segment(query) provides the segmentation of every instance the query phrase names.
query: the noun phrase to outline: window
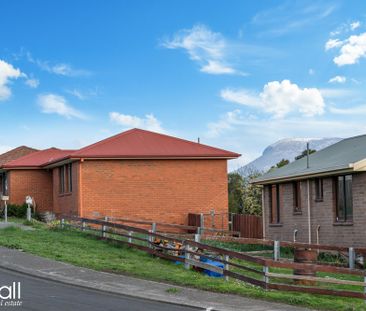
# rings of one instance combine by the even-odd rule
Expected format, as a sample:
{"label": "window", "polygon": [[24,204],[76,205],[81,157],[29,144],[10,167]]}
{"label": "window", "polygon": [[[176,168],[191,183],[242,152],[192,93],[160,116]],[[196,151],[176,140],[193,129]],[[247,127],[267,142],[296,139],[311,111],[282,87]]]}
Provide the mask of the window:
{"label": "window", "polygon": [[59,191],[61,194],[64,193],[68,193],[72,192],[72,163],[64,165],[60,167],[59,168]]}
{"label": "window", "polygon": [[338,176],[336,180],[336,222],[352,222],[353,217],[352,186],[352,175],[346,175],[344,176]]}
{"label": "window", "polygon": [[296,214],[300,214],[301,212],[301,182],[297,181],[299,182],[293,182],[293,212]]}
{"label": "window", "polygon": [[0,174],[1,184],[1,190],[0,192],[4,195],[8,195],[8,174],[5,172],[4,172]]}
{"label": "window", "polygon": [[315,181],[315,200],[318,201],[323,201],[323,179],[321,178],[316,178]]}
{"label": "window", "polygon": [[269,188],[269,194],[270,212],[270,223],[275,224],[279,224],[280,222],[280,186],[281,185],[278,184],[274,185],[270,185]]}

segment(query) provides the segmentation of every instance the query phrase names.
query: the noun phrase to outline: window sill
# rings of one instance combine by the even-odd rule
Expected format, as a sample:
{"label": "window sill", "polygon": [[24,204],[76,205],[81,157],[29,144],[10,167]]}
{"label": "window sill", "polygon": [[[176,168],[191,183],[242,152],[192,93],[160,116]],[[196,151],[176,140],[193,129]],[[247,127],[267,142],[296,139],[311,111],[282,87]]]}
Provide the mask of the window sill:
{"label": "window sill", "polygon": [[269,227],[281,227],[284,225],[281,223],[271,223],[270,222]]}
{"label": "window sill", "polygon": [[332,224],[334,225],[332,226],[353,226],[353,222],[336,222]]}
{"label": "window sill", "polygon": [[72,195],[72,192],[68,192],[66,193],[61,193],[58,195],[59,197],[70,196]]}
{"label": "window sill", "polygon": [[302,215],[302,212],[300,211],[296,211],[298,212],[293,212],[293,215]]}

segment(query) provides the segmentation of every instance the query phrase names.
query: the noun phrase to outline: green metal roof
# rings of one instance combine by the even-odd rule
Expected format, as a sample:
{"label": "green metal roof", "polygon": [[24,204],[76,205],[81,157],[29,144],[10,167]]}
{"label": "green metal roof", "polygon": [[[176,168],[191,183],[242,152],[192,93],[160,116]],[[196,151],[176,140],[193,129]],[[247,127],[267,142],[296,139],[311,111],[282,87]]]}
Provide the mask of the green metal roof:
{"label": "green metal roof", "polygon": [[324,175],[328,173],[330,175],[342,171],[354,171],[353,164],[366,159],[366,135],[362,135],[345,139],[310,155],[309,158],[309,168],[307,168],[307,158],[305,157],[290,163],[287,165],[269,172],[253,180],[252,182],[258,184],[263,184],[271,182],[279,182],[284,180],[305,178],[314,175]]}

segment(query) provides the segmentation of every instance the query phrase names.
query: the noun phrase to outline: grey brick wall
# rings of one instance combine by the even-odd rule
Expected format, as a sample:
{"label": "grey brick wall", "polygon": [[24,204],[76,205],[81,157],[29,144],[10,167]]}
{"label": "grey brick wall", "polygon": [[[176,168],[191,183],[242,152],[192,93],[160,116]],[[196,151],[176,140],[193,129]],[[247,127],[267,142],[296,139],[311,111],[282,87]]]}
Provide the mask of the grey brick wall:
{"label": "grey brick wall", "polygon": [[[316,202],[315,197],[315,184],[314,180],[310,180],[310,204],[311,226],[311,235],[312,243],[317,243],[316,230],[320,224],[319,237],[319,244],[325,244],[366,247],[366,173],[353,174],[352,192],[353,192],[353,225],[340,225],[335,222],[335,218],[333,186],[333,178],[323,178],[323,185],[324,197],[322,202]],[[296,228],[298,230],[297,241],[307,243],[309,239],[307,196],[307,180],[301,181],[301,191],[302,213],[298,215],[293,213],[293,188],[292,183],[285,183],[281,184],[282,197],[281,200],[281,226],[269,224],[270,210],[269,187],[265,186],[264,191],[264,195],[266,238],[289,241],[293,241],[293,233]]]}

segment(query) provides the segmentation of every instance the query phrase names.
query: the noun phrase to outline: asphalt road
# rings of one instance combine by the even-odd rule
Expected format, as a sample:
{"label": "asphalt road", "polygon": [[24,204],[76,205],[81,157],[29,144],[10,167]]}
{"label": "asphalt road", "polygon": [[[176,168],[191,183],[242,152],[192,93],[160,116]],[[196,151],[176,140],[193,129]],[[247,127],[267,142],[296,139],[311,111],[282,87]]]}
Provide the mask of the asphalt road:
{"label": "asphalt road", "polygon": [[[144,310],[153,311],[196,311],[201,309],[187,307],[126,296],[111,294],[105,292],[87,289],[76,286],[59,283],[14,272],[0,268],[0,289],[4,286],[10,286],[15,282],[21,282],[21,306],[12,306],[4,307],[4,303],[9,301],[0,299],[0,310],[14,310],[61,311],[76,311],[80,310],[93,311],[106,311],[110,310],[127,311],[140,311]],[[8,295],[8,290],[3,288],[0,293],[3,297]]]}

